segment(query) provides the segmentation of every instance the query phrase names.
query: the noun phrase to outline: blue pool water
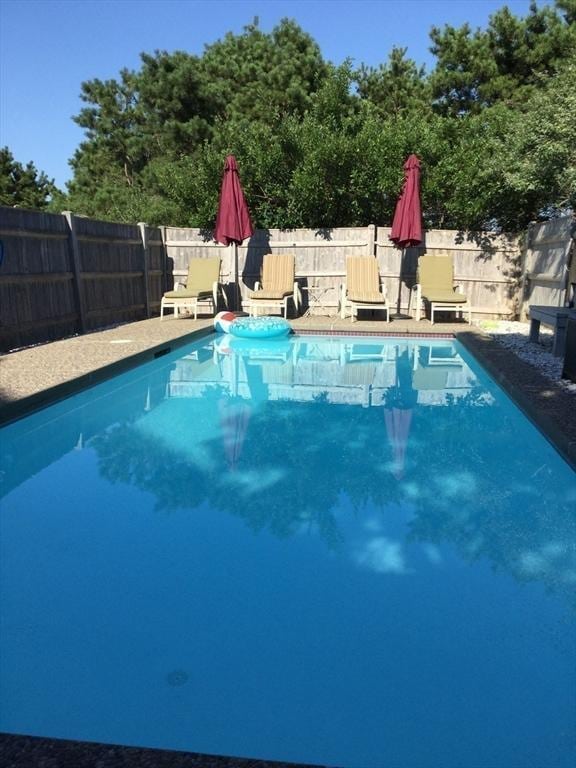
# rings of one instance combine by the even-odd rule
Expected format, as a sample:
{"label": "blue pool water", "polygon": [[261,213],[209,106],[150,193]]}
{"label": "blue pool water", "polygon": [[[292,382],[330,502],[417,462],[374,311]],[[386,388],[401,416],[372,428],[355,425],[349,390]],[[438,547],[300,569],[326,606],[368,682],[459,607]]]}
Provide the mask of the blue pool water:
{"label": "blue pool water", "polygon": [[572,768],[576,759],[576,475],[461,346],[448,340],[302,337],[260,344],[212,336],[2,429],[0,535],[0,730],[17,733],[364,768]]}

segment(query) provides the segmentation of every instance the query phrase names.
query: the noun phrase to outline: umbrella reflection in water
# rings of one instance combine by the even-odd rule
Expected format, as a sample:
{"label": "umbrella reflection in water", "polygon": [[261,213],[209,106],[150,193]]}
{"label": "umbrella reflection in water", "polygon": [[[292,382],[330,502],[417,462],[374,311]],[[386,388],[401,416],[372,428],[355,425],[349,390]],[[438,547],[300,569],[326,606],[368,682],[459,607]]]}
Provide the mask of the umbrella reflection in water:
{"label": "umbrella reflection in water", "polygon": [[[263,381],[261,367],[249,362],[248,356],[244,356],[232,349],[228,348],[228,353],[232,359],[234,372],[237,377],[238,368],[241,360],[246,374],[246,380],[250,394],[250,399],[244,399],[236,394],[219,401],[220,422],[223,435],[224,448],[229,468],[232,472],[237,469],[245,440],[250,420],[257,407],[268,400],[268,388]],[[237,382],[232,390],[237,393]]]}
{"label": "umbrella reflection in water", "polygon": [[413,362],[406,347],[399,355],[397,347],[396,366],[396,385],[388,389],[384,413],[385,423],[389,441],[392,447],[393,456],[392,473],[397,480],[403,479],[405,466],[406,450],[408,442],[413,411],[417,398],[417,393],[413,388],[412,378],[413,374]]}
{"label": "umbrella reflection in water", "polygon": [[251,414],[251,408],[246,402],[240,399],[224,399],[219,401],[220,422],[223,434],[223,439],[224,447],[229,469],[235,472],[239,461],[247,430]]}

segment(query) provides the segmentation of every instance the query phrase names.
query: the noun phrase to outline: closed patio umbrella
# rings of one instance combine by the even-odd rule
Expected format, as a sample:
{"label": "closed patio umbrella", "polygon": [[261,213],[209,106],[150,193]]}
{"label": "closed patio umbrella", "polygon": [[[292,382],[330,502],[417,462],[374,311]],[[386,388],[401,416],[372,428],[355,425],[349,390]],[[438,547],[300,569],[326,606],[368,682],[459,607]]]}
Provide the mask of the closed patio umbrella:
{"label": "closed patio umbrella", "polygon": [[239,178],[237,162],[233,155],[228,155],[225,163],[214,235],[216,241],[225,245],[230,245],[231,243],[242,244],[243,240],[251,236],[254,232],[248,208]]}
{"label": "closed patio umbrella", "polygon": [[[237,162],[233,155],[228,155],[226,158],[221,188],[219,204],[214,233],[214,238],[217,242],[227,246],[232,245],[241,245],[244,240],[252,235],[254,231],[244,194],[239,177]],[[235,285],[239,288],[238,279],[237,248],[234,247],[234,273]],[[235,290],[235,303],[238,298]]]}
{"label": "closed patio umbrella", "polygon": [[396,206],[390,236],[390,240],[403,251],[401,259],[397,305],[397,313],[400,313],[401,287],[404,268],[405,248],[421,245],[423,238],[423,234],[420,195],[420,159],[414,154],[410,154],[404,165],[404,185]]}

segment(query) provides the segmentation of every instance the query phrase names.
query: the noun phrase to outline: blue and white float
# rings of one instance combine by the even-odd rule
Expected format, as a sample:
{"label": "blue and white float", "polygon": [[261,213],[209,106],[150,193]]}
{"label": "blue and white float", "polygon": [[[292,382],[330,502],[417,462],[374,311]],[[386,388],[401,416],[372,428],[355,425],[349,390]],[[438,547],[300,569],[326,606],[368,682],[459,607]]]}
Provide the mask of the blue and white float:
{"label": "blue and white float", "polygon": [[271,357],[275,359],[280,355],[288,355],[292,349],[289,336],[283,336],[263,338],[243,338],[229,334],[218,335],[214,342],[214,349],[220,355],[230,356],[234,355],[242,357],[267,358]]}
{"label": "blue and white float", "polygon": [[236,337],[247,339],[254,339],[275,338],[284,337],[291,333],[292,328],[287,320],[276,317],[265,316],[261,317],[244,317],[236,318],[228,327],[227,332]]}

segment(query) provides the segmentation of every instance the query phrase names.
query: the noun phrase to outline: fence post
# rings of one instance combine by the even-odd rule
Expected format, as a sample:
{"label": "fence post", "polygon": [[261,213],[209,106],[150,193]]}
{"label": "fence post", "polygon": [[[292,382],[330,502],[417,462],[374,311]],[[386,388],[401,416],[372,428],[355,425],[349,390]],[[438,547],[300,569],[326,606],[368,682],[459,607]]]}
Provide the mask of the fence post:
{"label": "fence post", "polygon": [[149,244],[148,239],[147,224],[143,222],[138,222],[138,226],[142,242],[143,252],[143,266],[144,286],[144,290],[146,313],[146,318],[150,318],[149,280]]}
{"label": "fence post", "polygon": [[168,291],[168,281],[167,277],[168,273],[168,259],[167,236],[167,226],[159,226],[160,231],[163,249],[162,270],[162,294]]}
{"label": "fence post", "polygon": [[535,230],[537,226],[536,222],[530,222],[523,236],[521,248],[521,260],[520,264],[522,272],[521,289],[521,294],[520,321],[524,321],[528,319],[529,306],[531,298],[531,293],[533,289],[529,275],[529,270],[532,271],[533,267],[532,262],[534,258],[533,249],[534,244]]}
{"label": "fence post", "polygon": [[371,224],[367,228],[367,256],[376,256],[376,239],[375,235],[376,231],[375,225]]}
{"label": "fence post", "polygon": [[532,229],[532,224],[529,224],[527,228],[518,239],[519,260],[518,265],[520,273],[518,277],[516,288],[511,298],[513,306],[515,305],[515,314],[514,318],[522,322],[528,318],[527,301],[530,288],[530,282],[527,276],[528,253],[531,247]]}
{"label": "fence post", "polygon": [[81,282],[81,272],[80,257],[78,241],[76,230],[76,220],[72,211],[65,211],[61,213],[66,219],[69,230],[69,239],[70,251],[74,281],[76,300],[79,315],[80,333],[86,333],[86,312],[84,299]]}

